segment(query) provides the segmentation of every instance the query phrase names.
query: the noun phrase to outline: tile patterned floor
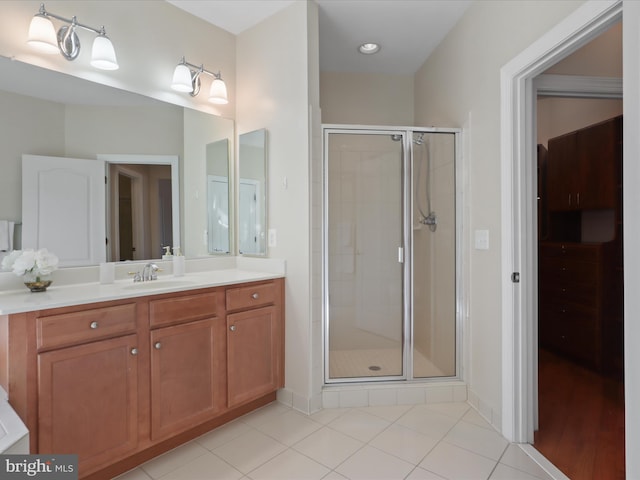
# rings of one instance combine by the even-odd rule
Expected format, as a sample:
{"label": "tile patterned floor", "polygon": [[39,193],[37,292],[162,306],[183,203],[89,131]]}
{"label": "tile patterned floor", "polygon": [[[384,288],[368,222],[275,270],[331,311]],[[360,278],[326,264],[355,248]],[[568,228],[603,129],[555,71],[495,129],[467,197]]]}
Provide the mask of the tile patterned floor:
{"label": "tile patterned floor", "polygon": [[405,479],[410,480],[487,480],[553,480],[550,475],[517,446],[511,445],[500,435],[467,403],[458,403],[336,409],[326,409],[308,417],[278,403],[273,403],[208,433],[121,476],[117,480],[239,480],[345,480]]}

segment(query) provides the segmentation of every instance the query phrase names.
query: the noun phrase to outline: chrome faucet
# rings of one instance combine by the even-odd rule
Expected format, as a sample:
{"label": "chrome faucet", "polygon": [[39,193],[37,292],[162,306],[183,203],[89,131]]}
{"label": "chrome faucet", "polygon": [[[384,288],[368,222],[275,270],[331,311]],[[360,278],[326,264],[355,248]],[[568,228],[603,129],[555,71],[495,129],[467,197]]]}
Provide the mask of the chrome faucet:
{"label": "chrome faucet", "polygon": [[151,281],[157,279],[157,272],[160,268],[154,263],[147,263],[143,268],[141,272],[141,277],[140,281]]}

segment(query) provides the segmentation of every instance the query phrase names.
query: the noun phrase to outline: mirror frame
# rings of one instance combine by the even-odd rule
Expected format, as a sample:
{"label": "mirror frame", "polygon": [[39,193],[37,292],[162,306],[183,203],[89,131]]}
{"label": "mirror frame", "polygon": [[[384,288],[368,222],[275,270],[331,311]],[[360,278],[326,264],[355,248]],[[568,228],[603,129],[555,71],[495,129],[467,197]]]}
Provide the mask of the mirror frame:
{"label": "mirror frame", "polygon": [[[180,188],[179,157],[175,155],[132,154],[96,154],[97,159],[105,161],[107,165],[110,164],[134,164],[157,165],[170,165],[171,169],[172,209],[172,224],[173,248],[177,247],[181,248],[180,203]],[[111,205],[107,202],[106,210],[107,226],[107,238],[111,239],[113,232],[110,231]],[[111,183],[109,168],[106,168],[107,183]],[[176,245],[176,238],[178,243]],[[109,261],[116,261],[112,259]]]}

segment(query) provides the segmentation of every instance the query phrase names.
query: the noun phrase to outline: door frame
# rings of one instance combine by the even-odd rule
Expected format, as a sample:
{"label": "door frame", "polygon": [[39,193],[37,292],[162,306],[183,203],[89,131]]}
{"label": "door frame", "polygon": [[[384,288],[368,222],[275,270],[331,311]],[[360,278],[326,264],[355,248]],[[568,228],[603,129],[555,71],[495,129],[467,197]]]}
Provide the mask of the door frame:
{"label": "door frame", "polygon": [[[586,2],[501,69],[501,221],[502,243],[501,261],[502,295],[502,433],[510,441],[520,443],[532,443],[535,424],[534,408],[536,391],[535,380],[537,371],[534,360],[537,352],[536,337],[537,314],[535,300],[537,296],[537,273],[535,244],[537,237],[535,194],[535,92],[533,79],[557,62],[584,45],[622,18],[622,0],[596,1]],[[519,272],[519,283],[514,283],[511,275],[515,272]]]}
{"label": "door frame", "polygon": [[[466,207],[468,186],[467,163],[469,146],[464,132],[466,128],[447,127],[389,126],[353,124],[322,124],[323,168],[322,203],[323,207],[322,220],[322,320],[323,342],[322,348],[324,385],[357,384],[371,384],[382,381],[402,382],[410,381],[425,382],[426,378],[413,379],[413,369],[406,351],[413,351],[412,305],[413,277],[411,261],[413,257],[412,232],[413,224],[412,198],[404,192],[413,192],[413,175],[411,168],[412,141],[411,132],[454,134],[455,164],[454,180],[455,186],[455,338],[455,375],[447,377],[431,377],[429,382],[459,380],[465,381],[469,366],[469,356],[464,353],[468,351],[469,325],[469,269],[468,254],[470,242],[464,230],[469,223],[469,211]],[[329,379],[328,330],[329,323],[328,246],[328,154],[328,137],[330,133],[402,135],[403,152],[411,152],[403,157],[403,253],[404,257],[403,280],[405,284],[403,312],[403,327],[405,335],[403,343],[403,375],[386,377],[358,377],[342,379]]]}
{"label": "door frame", "polygon": [[[179,157],[176,155],[158,155],[136,154],[97,154],[97,159],[105,161],[108,164],[132,164],[155,165],[169,165],[171,169],[172,209],[173,248],[180,247],[181,243],[180,212],[180,199],[181,195],[180,188],[180,172]],[[109,169],[107,165],[107,183],[111,184],[111,179],[109,179]],[[107,218],[110,218],[112,212],[108,211]]]}

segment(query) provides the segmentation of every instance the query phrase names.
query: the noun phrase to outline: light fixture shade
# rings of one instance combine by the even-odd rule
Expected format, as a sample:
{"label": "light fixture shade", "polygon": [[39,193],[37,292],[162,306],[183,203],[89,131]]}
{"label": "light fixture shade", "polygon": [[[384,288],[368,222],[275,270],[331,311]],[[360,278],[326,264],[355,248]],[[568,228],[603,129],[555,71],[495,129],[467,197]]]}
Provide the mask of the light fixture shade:
{"label": "light fixture shade", "polygon": [[98,69],[107,70],[117,70],[119,67],[116,57],[113,45],[109,38],[105,35],[100,34],[95,39],[92,48],[92,54],[91,65]]}
{"label": "light fixture shade", "polygon": [[226,85],[222,79],[216,76],[213,81],[210,88],[209,96],[208,100],[212,103],[217,104],[227,104],[228,102],[227,90]]}
{"label": "light fixture shade", "polygon": [[59,52],[56,32],[51,20],[43,15],[37,14],[32,18],[29,29],[27,43],[43,53],[54,54]]}
{"label": "light fixture shade", "polygon": [[193,92],[193,87],[191,71],[189,67],[182,63],[177,65],[174,71],[172,83],[171,87],[176,91],[189,93]]}

